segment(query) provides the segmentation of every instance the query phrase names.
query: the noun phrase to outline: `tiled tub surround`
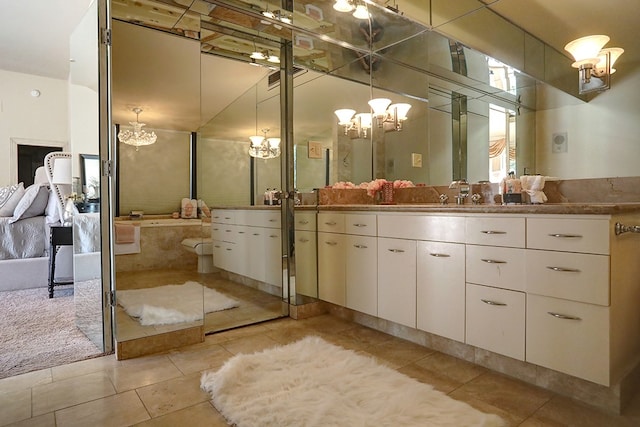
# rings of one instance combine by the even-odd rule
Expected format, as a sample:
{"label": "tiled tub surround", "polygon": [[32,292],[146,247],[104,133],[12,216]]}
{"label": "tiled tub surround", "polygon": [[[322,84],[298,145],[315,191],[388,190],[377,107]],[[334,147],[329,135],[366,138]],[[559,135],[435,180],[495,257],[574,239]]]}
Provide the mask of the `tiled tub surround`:
{"label": "tiled tub surround", "polygon": [[[640,298],[640,235],[628,233],[620,236],[614,234],[614,222],[640,224],[640,203],[590,205],[577,203],[568,205],[524,206],[468,206],[464,208],[437,206],[388,206],[344,205],[320,206],[318,216],[319,272],[327,259],[344,260],[342,265],[332,265],[331,274],[319,283],[320,299],[325,300],[331,313],[461,358],[613,412],[619,412],[637,389],[640,382],[640,311],[636,309]],[[576,281],[561,279],[557,286],[561,290],[546,286],[552,281],[544,276],[549,260],[563,264],[577,262],[588,276]],[[476,292],[487,293],[486,300],[513,298],[510,307],[521,307],[504,317],[484,314],[485,304],[470,306],[467,298]],[[435,306],[423,306],[416,294],[425,278],[434,272],[446,275],[430,283],[445,284],[446,290],[431,290],[439,299]],[[349,247],[372,248],[377,247],[365,267],[349,256]],[[583,320],[550,324],[556,320],[544,313],[549,311],[567,314],[562,311],[578,313]],[[545,243],[556,240],[548,234],[563,233],[585,235],[576,243]],[[339,252],[341,241],[346,254],[332,257],[319,248],[326,238],[336,243],[330,250]],[[366,281],[354,280],[360,267],[365,275],[375,261],[378,274]],[[443,252],[458,248],[457,257],[430,258],[426,251]],[[497,339],[491,332],[506,327],[514,326],[508,339]],[[443,270],[431,265],[431,260],[455,260],[455,265]],[[484,328],[475,328],[464,319],[487,323]],[[507,234],[482,234],[485,229],[505,230]],[[457,279],[458,297],[447,295]],[[508,264],[476,262],[504,258]],[[406,260],[388,260],[388,254],[405,256]],[[424,313],[440,313],[425,322]],[[460,276],[453,280],[448,275],[456,272]],[[563,294],[566,281],[570,293]],[[474,229],[479,237],[470,237]],[[402,248],[394,253],[389,248]],[[347,227],[352,223],[360,227]]]}
{"label": "tiled tub surround", "polygon": [[[575,179],[563,180],[554,178],[547,180],[543,190],[548,199],[547,204],[566,203],[616,204],[625,203],[640,203],[640,177],[614,177],[610,178],[584,179]],[[458,192],[445,186],[418,186],[420,187],[398,189],[394,189],[394,203],[399,204],[440,204],[439,198],[440,194],[446,194],[449,198],[448,205],[455,205],[455,196]],[[367,194],[364,189],[357,189],[349,190],[324,188],[319,190],[319,205],[368,204],[375,204],[375,199]],[[471,183],[470,194],[477,193],[482,196],[481,204],[500,204],[500,196],[498,192],[498,184],[484,183]],[[466,198],[465,205],[472,204],[471,200]]]}
{"label": "tiled tub surround", "polygon": [[116,223],[126,223],[140,226],[140,253],[116,255],[116,271],[150,270],[163,268],[184,269],[196,269],[197,257],[185,250],[181,243],[184,238],[210,237],[210,219],[174,219],[168,216],[158,215],[156,216],[147,216],[142,220],[130,220],[126,218],[116,218]]}

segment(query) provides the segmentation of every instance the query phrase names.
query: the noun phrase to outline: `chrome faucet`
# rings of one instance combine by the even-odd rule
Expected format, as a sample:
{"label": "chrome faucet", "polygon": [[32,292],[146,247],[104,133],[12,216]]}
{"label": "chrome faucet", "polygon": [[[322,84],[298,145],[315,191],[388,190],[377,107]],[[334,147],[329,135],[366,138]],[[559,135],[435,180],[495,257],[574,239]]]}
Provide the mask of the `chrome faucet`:
{"label": "chrome faucet", "polygon": [[469,196],[470,186],[465,178],[458,180],[454,181],[449,185],[449,189],[457,189],[459,193],[455,196],[456,204],[460,205],[465,203],[465,199]]}

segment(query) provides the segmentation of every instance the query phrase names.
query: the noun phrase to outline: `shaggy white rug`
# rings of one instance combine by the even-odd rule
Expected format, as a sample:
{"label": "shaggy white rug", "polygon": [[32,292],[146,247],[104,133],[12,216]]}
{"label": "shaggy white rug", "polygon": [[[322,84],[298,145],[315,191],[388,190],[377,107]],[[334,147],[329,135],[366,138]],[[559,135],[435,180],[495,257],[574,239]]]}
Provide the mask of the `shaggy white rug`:
{"label": "shaggy white rug", "polygon": [[203,373],[200,387],[211,394],[214,405],[229,422],[238,427],[289,426],[325,427],[330,426],[452,426],[504,426],[503,420],[496,415],[482,413],[465,403],[451,398],[427,385],[377,363],[373,357],[366,357],[326,342],[320,338],[311,336],[291,344],[248,355],[240,354],[231,358],[216,372]]}
{"label": "shaggy white rug", "polygon": [[137,318],[142,325],[161,325],[195,321],[203,319],[203,314],[233,308],[239,306],[239,302],[213,289],[208,288],[196,282],[188,281],[181,285],[168,285],[151,288],[117,291],[116,295],[117,303],[131,316]]}

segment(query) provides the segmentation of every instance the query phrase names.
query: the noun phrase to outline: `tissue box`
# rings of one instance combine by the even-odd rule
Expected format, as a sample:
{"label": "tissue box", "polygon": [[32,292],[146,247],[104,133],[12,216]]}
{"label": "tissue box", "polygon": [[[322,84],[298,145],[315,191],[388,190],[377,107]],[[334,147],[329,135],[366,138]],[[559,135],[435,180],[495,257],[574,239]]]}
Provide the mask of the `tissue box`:
{"label": "tissue box", "polygon": [[503,195],[502,193],[502,198],[503,204],[522,204],[523,200],[522,193],[504,193]]}

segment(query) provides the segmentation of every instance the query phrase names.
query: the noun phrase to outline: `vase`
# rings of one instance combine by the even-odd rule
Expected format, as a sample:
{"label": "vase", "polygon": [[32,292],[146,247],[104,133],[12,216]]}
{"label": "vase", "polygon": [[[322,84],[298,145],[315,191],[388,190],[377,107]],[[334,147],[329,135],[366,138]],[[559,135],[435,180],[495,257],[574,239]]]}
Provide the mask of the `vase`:
{"label": "vase", "polygon": [[389,183],[385,183],[382,185],[381,194],[381,203],[384,204],[392,204],[393,202],[393,183],[387,182]]}

